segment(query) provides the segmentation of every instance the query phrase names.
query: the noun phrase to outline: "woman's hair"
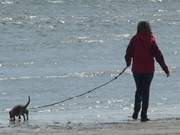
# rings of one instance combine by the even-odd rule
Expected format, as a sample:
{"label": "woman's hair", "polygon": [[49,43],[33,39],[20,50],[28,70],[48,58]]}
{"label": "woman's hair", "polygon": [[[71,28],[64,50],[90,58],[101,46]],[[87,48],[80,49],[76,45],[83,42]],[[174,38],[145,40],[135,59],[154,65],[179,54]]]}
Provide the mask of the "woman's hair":
{"label": "woman's hair", "polygon": [[145,21],[140,21],[137,26],[137,33],[140,33],[145,32],[150,36],[152,36],[152,33],[150,23],[149,23]]}

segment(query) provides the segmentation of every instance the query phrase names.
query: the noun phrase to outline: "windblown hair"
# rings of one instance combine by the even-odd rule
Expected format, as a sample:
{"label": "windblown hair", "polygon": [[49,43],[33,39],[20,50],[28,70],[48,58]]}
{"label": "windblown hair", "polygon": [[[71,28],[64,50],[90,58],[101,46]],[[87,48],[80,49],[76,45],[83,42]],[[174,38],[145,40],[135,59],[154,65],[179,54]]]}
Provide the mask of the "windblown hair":
{"label": "windblown hair", "polygon": [[150,36],[152,36],[152,33],[150,23],[145,21],[140,21],[137,26],[137,33],[141,33],[145,32],[146,33]]}

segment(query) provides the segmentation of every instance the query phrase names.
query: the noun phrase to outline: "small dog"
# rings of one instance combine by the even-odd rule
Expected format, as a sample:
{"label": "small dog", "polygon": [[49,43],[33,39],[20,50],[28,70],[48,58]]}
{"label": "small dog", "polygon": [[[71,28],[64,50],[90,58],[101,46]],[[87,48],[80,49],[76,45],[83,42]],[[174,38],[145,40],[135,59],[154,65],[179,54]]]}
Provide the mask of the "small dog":
{"label": "small dog", "polygon": [[23,117],[25,122],[26,118],[25,120],[25,113],[28,121],[28,117],[29,111],[27,109],[28,104],[29,106],[30,100],[30,96],[28,96],[28,103],[27,101],[26,105],[18,105],[13,108],[11,108],[13,109],[9,111],[10,119],[11,121],[15,121],[15,116],[19,117],[19,121],[21,118],[21,114]]}

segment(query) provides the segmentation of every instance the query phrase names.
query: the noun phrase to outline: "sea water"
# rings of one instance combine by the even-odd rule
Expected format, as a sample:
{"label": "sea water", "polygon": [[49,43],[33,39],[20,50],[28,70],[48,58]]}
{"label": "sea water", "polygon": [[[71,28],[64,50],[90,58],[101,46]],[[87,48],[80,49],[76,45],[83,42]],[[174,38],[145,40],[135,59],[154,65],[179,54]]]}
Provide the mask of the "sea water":
{"label": "sea water", "polygon": [[[129,40],[136,32],[136,27],[139,20],[146,20],[150,22],[152,26],[152,30],[157,39],[157,43],[163,54],[171,73],[168,79],[158,64],[156,64],[156,70],[151,88],[150,97],[149,118],[157,118],[180,117],[180,64],[179,60],[180,56],[180,0],[1,0],[0,3],[0,124],[5,124],[9,123],[9,116],[8,112],[15,104],[26,104],[28,95],[32,98],[29,107],[36,107],[53,103],[88,91],[110,80],[118,74],[125,66],[124,56]],[[30,121],[51,123],[52,122],[59,123],[73,122],[77,123],[96,122],[110,122],[125,121],[130,119],[133,109],[135,86],[130,67],[116,80],[106,86],[84,96],[50,107],[39,109],[30,110]]]}

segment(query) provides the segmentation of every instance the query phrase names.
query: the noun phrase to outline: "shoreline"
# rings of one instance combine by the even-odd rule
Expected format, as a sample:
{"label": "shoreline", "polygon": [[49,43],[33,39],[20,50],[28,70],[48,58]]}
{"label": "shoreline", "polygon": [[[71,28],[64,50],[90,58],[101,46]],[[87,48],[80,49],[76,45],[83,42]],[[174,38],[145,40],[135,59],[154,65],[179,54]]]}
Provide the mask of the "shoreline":
{"label": "shoreline", "polygon": [[38,124],[26,122],[17,122],[13,124],[11,124],[7,126],[2,126],[0,123],[0,134],[13,135],[13,134],[20,135],[45,135],[43,134],[50,135],[48,134],[55,135],[85,135],[83,134],[90,135],[102,135],[100,134],[107,135],[111,135],[109,134],[118,135],[138,135],[136,134],[143,135],[175,135],[180,134],[180,118],[165,118],[163,119],[159,119],[153,120],[146,122],[140,122],[138,119],[137,121],[131,120],[123,122],[100,123],[75,123],[67,122],[66,124],[62,125],[63,124],[57,122],[52,124],[45,123],[43,124]]}

